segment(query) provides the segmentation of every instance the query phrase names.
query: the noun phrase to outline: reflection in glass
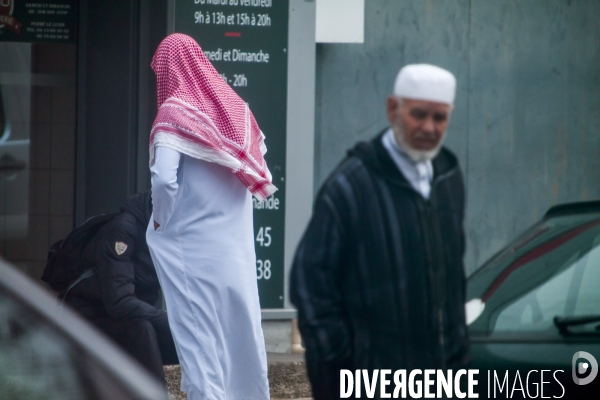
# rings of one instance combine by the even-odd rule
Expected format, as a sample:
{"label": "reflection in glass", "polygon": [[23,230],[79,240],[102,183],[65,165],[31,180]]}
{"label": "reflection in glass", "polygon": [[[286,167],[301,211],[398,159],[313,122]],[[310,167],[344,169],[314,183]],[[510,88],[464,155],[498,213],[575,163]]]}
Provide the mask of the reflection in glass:
{"label": "reflection in glass", "polygon": [[44,266],[49,245],[66,235],[73,227],[74,201],[76,99],[76,45],[71,43],[46,43],[0,42],[0,256],[12,262],[35,279],[39,279]]}
{"label": "reflection in glass", "polygon": [[10,57],[0,57],[0,113],[2,117],[0,125],[0,240],[26,238],[28,234],[29,149],[30,145],[31,92],[30,85],[22,80],[19,71],[31,72],[31,43],[0,43],[0,53]]}

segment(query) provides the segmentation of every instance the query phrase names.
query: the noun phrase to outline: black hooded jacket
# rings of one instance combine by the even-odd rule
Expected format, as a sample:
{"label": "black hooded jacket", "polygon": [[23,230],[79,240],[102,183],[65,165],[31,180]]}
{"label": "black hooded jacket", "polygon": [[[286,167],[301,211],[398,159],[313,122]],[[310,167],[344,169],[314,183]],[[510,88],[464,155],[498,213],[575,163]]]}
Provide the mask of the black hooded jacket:
{"label": "black hooded jacket", "polygon": [[463,265],[465,242],[463,227],[464,211],[464,184],[456,157],[444,148],[432,162],[434,173],[429,200],[424,199],[403,176],[381,143],[383,132],[371,141],[358,143],[325,183],[316,199],[312,218],[297,251],[291,273],[291,300],[298,310],[299,325],[307,351],[307,365],[309,377],[339,386],[339,368],[358,369],[379,369],[450,368],[463,367],[468,363],[469,355],[464,309],[465,293],[465,279]]}
{"label": "black hooded jacket", "polygon": [[94,270],[94,274],[78,283],[68,294],[66,302],[86,317],[91,319],[102,318],[139,318],[152,320],[166,313],[153,305],[158,301],[160,287],[146,241],[146,231],[152,212],[151,196],[149,192],[132,195],[121,208],[120,213],[111,221],[104,226],[84,250],[84,259]]}

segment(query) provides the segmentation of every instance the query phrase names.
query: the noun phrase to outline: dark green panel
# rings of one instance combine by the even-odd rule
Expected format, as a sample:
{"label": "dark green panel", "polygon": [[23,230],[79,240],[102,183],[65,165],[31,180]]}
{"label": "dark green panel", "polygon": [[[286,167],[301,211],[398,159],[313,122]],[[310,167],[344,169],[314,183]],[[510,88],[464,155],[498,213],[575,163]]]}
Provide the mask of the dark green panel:
{"label": "dark green panel", "polygon": [[194,38],[218,71],[230,85],[249,105],[266,138],[268,152],[265,157],[278,190],[267,202],[266,206],[254,200],[254,215],[255,245],[257,257],[257,277],[262,308],[282,308],[284,288],[284,241],[286,137],[287,79],[287,54],[289,7],[288,1],[256,0],[176,0],[175,5],[175,32],[186,33]]}

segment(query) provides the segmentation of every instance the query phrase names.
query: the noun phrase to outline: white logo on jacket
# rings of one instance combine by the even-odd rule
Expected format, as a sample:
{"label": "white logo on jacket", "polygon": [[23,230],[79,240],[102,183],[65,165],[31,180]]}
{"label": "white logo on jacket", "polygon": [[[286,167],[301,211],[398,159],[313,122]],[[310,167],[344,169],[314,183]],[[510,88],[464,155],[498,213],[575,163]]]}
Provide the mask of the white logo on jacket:
{"label": "white logo on jacket", "polygon": [[128,246],[123,242],[116,242],[115,245],[115,250],[117,254],[117,255],[121,255],[126,251]]}

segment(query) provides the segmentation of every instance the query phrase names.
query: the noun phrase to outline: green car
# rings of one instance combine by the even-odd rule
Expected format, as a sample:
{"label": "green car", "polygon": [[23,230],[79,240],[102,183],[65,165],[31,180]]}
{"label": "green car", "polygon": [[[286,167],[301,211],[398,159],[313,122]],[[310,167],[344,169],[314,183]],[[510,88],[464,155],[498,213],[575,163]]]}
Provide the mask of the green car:
{"label": "green car", "polygon": [[543,219],[490,259],[468,279],[467,318],[472,346],[472,368],[479,369],[478,398],[537,398],[600,399],[600,379],[597,375],[600,356],[600,201],[559,205],[550,209]]}

